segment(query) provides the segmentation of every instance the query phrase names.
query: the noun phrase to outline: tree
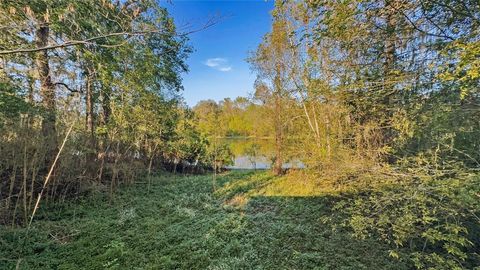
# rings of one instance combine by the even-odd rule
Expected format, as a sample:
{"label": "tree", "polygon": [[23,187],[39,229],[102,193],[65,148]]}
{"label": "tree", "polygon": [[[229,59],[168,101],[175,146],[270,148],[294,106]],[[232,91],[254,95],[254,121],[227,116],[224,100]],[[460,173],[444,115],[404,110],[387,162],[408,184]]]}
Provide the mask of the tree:
{"label": "tree", "polygon": [[[479,206],[471,201],[475,180],[465,176],[477,174],[471,169],[478,165],[478,121],[472,120],[478,118],[478,36],[480,9],[476,1],[335,1],[278,1],[273,12],[272,32],[268,33],[250,60],[258,76],[254,93],[261,106],[270,112],[270,124],[275,130],[271,132],[284,149],[277,148],[276,157],[295,148],[301,159],[307,163],[307,171],[317,178],[335,179],[340,183],[352,181],[355,189],[365,181],[369,183],[364,189],[366,195],[356,194],[350,201],[338,204],[339,209],[346,209],[352,216],[347,222],[357,235],[374,232],[397,248],[408,242],[411,250],[407,257],[419,268],[460,268],[472,265],[471,244],[475,236],[467,229]],[[464,207],[459,208],[457,194],[463,198]],[[396,183],[391,186],[381,184],[389,181]],[[377,187],[369,187],[372,178]]]}
{"label": "tree", "polygon": [[[91,187],[90,183],[96,180],[96,185],[109,185],[112,192],[120,183],[130,184],[143,167],[150,173],[167,150],[161,147],[174,140],[181,115],[178,111],[181,103],[178,93],[182,88],[181,73],[188,71],[185,60],[191,50],[187,43],[189,33],[180,33],[167,11],[155,1],[146,0],[134,1],[43,1],[1,1],[0,6],[0,21],[2,25],[0,48],[2,67],[0,75],[3,102],[4,93],[15,99],[25,98],[33,110],[24,110],[29,114],[26,121],[24,115],[16,113],[0,120],[9,125],[7,130],[2,130],[1,149],[8,149],[6,158],[0,159],[1,175],[8,175],[9,189],[0,188],[0,194],[13,199],[16,205],[9,204],[5,213],[12,213],[11,220],[16,221],[16,209],[21,201],[25,201],[23,211],[26,217],[31,208],[28,202],[40,192],[40,184],[56,152],[56,138],[66,131],[65,126],[74,126],[73,133],[66,145],[65,153],[76,153],[63,157],[58,163],[52,180],[45,188],[46,198],[56,199],[60,197],[78,194]],[[8,140],[13,133],[16,138],[27,138],[38,137],[38,140]],[[215,20],[210,20],[204,27],[212,25]]]}
{"label": "tree", "polygon": [[262,99],[264,106],[268,107],[271,113],[271,123],[274,129],[275,145],[275,154],[273,170],[276,175],[282,175],[283,171],[282,167],[285,160],[285,130],[288,123],[287,114],[288,109],[287,104],[290,98],[289,92],[288,75],[288,70],[287,66],[292,55],[288,49],[289,44],[287,37],[288,31],[286,27],[286,23],[281,17],[275,17],[272,28],[272,32],[266,35],[256,51],[249,59],[253,69],[258,72],[258,77],[256,83],[256,96]]}

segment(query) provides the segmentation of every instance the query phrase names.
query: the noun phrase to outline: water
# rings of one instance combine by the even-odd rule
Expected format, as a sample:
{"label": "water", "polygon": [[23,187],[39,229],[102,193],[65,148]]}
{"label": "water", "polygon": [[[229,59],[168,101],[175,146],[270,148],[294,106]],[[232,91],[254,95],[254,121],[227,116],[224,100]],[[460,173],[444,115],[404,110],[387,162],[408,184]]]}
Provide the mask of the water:
{"label": "water", "polygon": [[[270,169],[272,166],[274,158],[274,147],[272,139],[236,138],[234,139],[230,138],[222,140],[229,145],[234,155],[234,164],[225,167],[228,169]],[[304,164],[298,159],[293,158],[284,163],[282,167],[286,169],[291,168],[305,168]]]}
{"label": "water", "polygon": [[[264,156],[258,156],[254,157],[250,156],[236,156],[234,159],[234,165],[226,166],[227,169],[270,169],[272,165],[272,161],[268,158]],[[281,166],[286,169],[293,168],[303,168],[306,166],[300,161],[297,160],[285,163]]]}

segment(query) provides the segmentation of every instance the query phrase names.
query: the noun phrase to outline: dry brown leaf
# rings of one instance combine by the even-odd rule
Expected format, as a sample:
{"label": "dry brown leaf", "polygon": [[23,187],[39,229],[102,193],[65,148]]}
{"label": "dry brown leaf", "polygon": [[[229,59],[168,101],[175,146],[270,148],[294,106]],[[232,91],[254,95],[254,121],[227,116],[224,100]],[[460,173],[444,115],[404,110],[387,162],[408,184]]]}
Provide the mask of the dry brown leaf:
{"label": "dry brown leaf", "polygon": [[44,15],[44,20],[45,22],[49,22],[50,17],[49,10],[50,9],[47,9],[45,14]]}

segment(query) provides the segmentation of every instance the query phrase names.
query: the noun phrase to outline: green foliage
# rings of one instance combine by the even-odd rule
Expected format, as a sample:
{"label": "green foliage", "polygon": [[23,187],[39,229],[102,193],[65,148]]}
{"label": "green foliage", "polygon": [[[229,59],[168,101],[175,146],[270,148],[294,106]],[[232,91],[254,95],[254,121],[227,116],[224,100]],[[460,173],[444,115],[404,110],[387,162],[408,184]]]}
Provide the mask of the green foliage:
{"label": "green foliage", "polygon": [[233,165],[233,154],[228,144],[224,143],[219,144],[215,143],[214,144],[214,145],[210,147],[210,156],[212,161],[213,159],[216,164],[216,169],[217,167],[219,171],[220,170],[225,167],[223,166]]}
{"label": "green foliage", "polygon": [[20,116],[20,114],[25,114],[33,109],[31,105],[25,101],[23,97],[18,95],[18,90],[14,86],[9,83],[5,82],[0,82],[0,119],[4,120],[9,119],[15,118]]}
{"label": "green foliage", "polygon": [[[275,6],[271,32],[267,34],[252,58],[253,66],[259,76],[255,93],[267,108],[271,104],[289,104],[281,112],[295,120],[285,121],[284,137],[290,138],[281,145],[288,151],[296,150],[301,160],[305,162],[311,177],[318,177],[325,182],[333,182],[337,190],[359,190],[345,195],[350,199],[339,202],[337,209],[348,214],[346,225],[360,238],[375,237],[384,241],[391,247],[390,255],[401,260],[408,260],[420,269],[457,269],[478,267],[478,252],[475,248],[478,236],[478,167],[479,163],[478,90],[480,76],[478,75],[480,10],[477,2],[470,1],[441,3],[437,1],[279,1]],[[275,119],[280,114],[278,110],[267,119]],[[291,181],[283,181],[278,187],[286,187]],[[300,183],[289,190],[302,190]],[[268,188],[269,193],[281,192],[273,188]]]}
{"label": "green foliage", "polygon": [[20,258],[20,269],[247,269],[408,269],[408,265],[388,257],[386,246],[372,239],[360,240],[353,238],[343,230],[333,231],[327,226],[319,222],[324,216],[339,218],[338,213],[331,212],[331,198],[254,197],[242,208],[233,208],[229,203],[231,198],[264,184],[272,175],[266,172],[254,174],[251,170],[218,175],[219,189],[240,186],[224,193],[220,190],[216,193],[211,192],[211,176],[194,176],[184,177],[165,175],[155,177],[149,192],[142,184],[121,189],[117,195],[110,200],[103,195],[52,205],[42,208],[27,237],[25,229],[5,227],[0,228],[0,269],[14,268]]}
{"label": "green foliage", "polygon": [[[180,134],[183,130],[179,127],[188,113],[178,93],[182,88],[181,74],[188,70],[185,61],[192,48],[187,45],[188,37],[179,33],[167,10],[156,1],[146,0],[121,2],[88,0],[84,1],[1,1],[0,6],[0,23],[5,26],[1,32],[2,67],[0,75],[0,148],[5,155],[0,161],[0,223],[25,223],[33,207],[33,201],[38,195],[65,133],[71,125],[73,131],[67,142],[56,169],[44,196],[56,200],[67,197],[74,197],[85,192],[108,189],[111,196],[120,184],[132,184],[136,176],[165,168],[177,158],[185,162],[197,161],[199,153],[207,151],[207,144],[193,136]],[[184,156],[178,156],[174,146],[181,137],[189,137]],[[39,40],[48,40],[43,46]]]}
{"label": "green foliage", "polygon": [[[13,268],[16,263],[28,269],[124,268],[199,269],[313,269],[461,269],[479,267],[480,155],[479,95],[480,75],[480,8],[477,1],[395,0],[387,1],[353,0],[276,1],[271,29],[248,60],[257,74],[253,98],[226,99],[220,102],[206,100],[189,110],[177,92],[182,89],[181,75],[188,70],[185,60],[191,50],[186,36],[178,33],[173,20],[157,0],[126,1],[8,0],[0,2],[0,42],[2,66],[0,77],[0,224],[13,224],[0,231],[0,268]],[[225,174],[216,179],[220,186],[212,194],[209,176],[175,178],[170,175],[159,177],[151,187],[152,171],[164,169],[186,172],[218,171],[233,162],[233,155],[257,156],[259,151],[273,160],[275,175],[284,174],[283,163],[297,157],[308,169],[278,179],[268,173],[254,174],[247,172]],[[48,199],[48,208],[42,208],[30,232],[13,226],[27,222],[39,193]],[[68,126],[74,127],[48,186],[41,187]],[[251,137],[255,142],[230,145],[224,137]],[[148,187],[129,185],[148,172]],[[273,139],[271,147],[259,139]],[[108,199],[102,191],[110,190]]]}
{"label": "green foliage", "polygon": [[[480,228],[480,221],[478,217],[480,207],[478,198],[480,178],[475,175],[458,176],[454,178],[435,178],[417,173],[397,179],[394,183],[389,186],[364,191],[360,194],[355,194],[348,200],[337,204],[336,209],[348,213],[350,217],[345,224],[353,229],[354,235],[362,239],[369,237],[381,238],[397,250],[392,250],[390,255],[399,259],[408,259],[419,269],[471,269],[479,263],[479,256],[474,249],[478,244],[478,232]],[[409,251],[402,256],[396,252],[403,247]]]}

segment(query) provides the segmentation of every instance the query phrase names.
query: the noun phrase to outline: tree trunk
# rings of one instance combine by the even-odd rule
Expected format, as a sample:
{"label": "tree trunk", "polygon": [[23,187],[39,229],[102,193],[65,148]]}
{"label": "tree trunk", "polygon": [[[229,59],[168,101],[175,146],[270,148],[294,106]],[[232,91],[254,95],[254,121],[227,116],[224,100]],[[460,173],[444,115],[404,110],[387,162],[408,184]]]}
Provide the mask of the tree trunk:
{"label": "tree trunk", "polygon": [[[110,90],[106,87],[102,87],[100,91],[101,109],[100,117],[99,122],[99,126],[104,127],[107,125],[109,120],[111,111],[110,106]],[[98,139],[98,144],[99,152],[97,158],[99,161],[101,158],[101,163],[98,176],[98,181],[101,182],[102,178],[103,168],[105,160],[109,147],[107,136],[103,135]]]}
{"label": "tree trunk", "polygon": [[[385,5],[386,12],[385,17],[386,29],[384,55],[384,68],[383,99],[384,113],[387,121],[386,125],[389,126],[395,110],[397,95],[394,82],[397,78],[398,74],[394,74],[396,61],[396,50],[397,34],[396,32],[398,20],[397,7],[397,0],[386,1],[386,7]],[[388,144],[394,137],[392,129],[386,129],[384,135],[384,143]]]}
{"label": "tree trunk", "polygon": [[86,87],[86,95],[85,99],[86,109],[86,130],[88,134],[88,151],[86,157],[87,169],[87,173],[88,177],[95,177],[95,170],[96,148],[96,144],[94,130],[95,129],[94,124],[94,112],[93,108],[94,104],[93,97],[93,87],[92,83],[93,79],[93,73],[91,69],[87,67],[86,72],[87,70]]}
{"label": "tree trunk", "polygon": [[396,32],[397,16],[395,8],[395,0],[391,0],[386,2],[386,13],[385,17],[386,27],[385,46],[384,53],[385,54],[384,61],[384,87],[386,91],[385,102],[388,109],[392,103],[392,94],[394,83],[393,85],[392,81],[394,77],[392,73],[395,67],[396,57],[395,53],[396,51],[396,44],[397,36]]}
{"label": "tree trunk", "polygon": [[[214,172],[212,180],[212,183],[213,191],[216,191],[216,187],[217,171],[217,145],[216,141],[217,139],[216,130],[215,128],[214,141],[214,149],[213,166]],[[216,115],[217,117],[217,114]]]}
{"label": "tree trunk", "polygon": [[275,162],[273,167],[273,171],[275,175],[282,175],[283,173],[283,171],[282,167],[283,163],[282,142],[281,136],[277,131],[275,134]]}
{"label": "tree trunk", "polygon": [[27,77],[28,87],[28,93],[26,99],[27,102],[31,104],[34,104],[34,100],[35,84],[35,77],[33,68],[32,70],[30,70]]}
{"label": "tree trunk", "polygon": [[[283,173],[282,164],[283,166],[283,134],[281,125],[280,116],[278,116],[278,112],[275,114],[277,114],[275,122],[275,160],[273,168],[273,171],[275,175],[282,175]],[[278,108],[278,105],[276,105],[276,112]]]}
{"label": "tree trunk", "polygon": [[[45,111],[44,119],[42,125],[42,131],[46,144],[46,168],[50,165],[53,160],[57,148],[56,131],[56,117],[55,88],[51,78],[50,72],[48,50],[43,50],[38,52],[37,51],[36,63],[38,78],[40,82],[40,94]],[[48,22],[41,21],[36,32],[36,45],[38,48],[48,46],[49,30]]]}
{"label": "tree trunk", "polygon": [[156,144],[150,155],[150,158],[148,168],[148,189],[147,189],[149,192],[151,185],[151,171],[157,147],[157,145]]}
{"label": "tree trunk", "polygon": [[103,87],[101,93],[100,92],[101,98],[102,113],[102,117],[101,121],[103,125],[109,124],[108,123],[111,113],[110,100],[110,89],[106,88],[108,87]]}
{"label": "tree trunk", "polygon": [[283,173],[282,164],[283,166],[283,143],[284,145],[283,136],[283,132],[282,111],[280,91],[281,84],[279,76],[276,76],[274,83],[275,90],[274,91],[274,118],[275,140],[275,161],[273,167],[273,171],[275,175],[282,175]]}

